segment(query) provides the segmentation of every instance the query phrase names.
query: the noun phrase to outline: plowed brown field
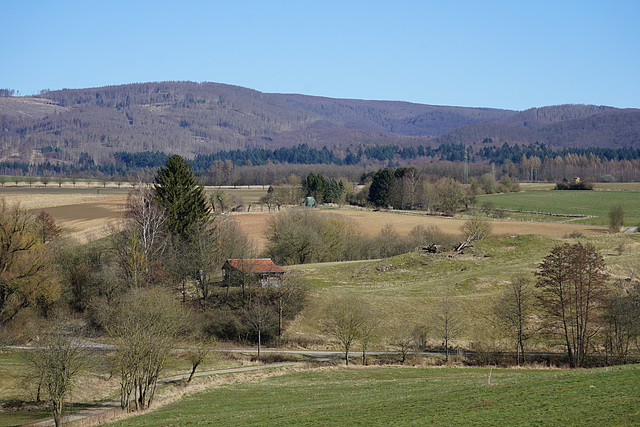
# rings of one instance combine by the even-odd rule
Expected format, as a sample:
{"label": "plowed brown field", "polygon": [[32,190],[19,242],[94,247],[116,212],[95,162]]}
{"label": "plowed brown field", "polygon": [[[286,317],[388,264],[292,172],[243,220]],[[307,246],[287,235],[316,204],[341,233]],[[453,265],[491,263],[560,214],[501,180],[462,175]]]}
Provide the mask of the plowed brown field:
{"label": "plowed brown field", "polygon": [[[128,189],[79,188],[8,187],[0,188],[0,198],[4,198],[9,204],[18,203],[35,213],[44,210],[51,214],[66,234],[82,243],[106,236],[109,231],[109,225],[121,219]],[[370,235],[377,235],[386,224],[392,224],[398,233],[407,234],[417,225],[427,226],[436,225],[444,232],[458,235],[465,219],[434,216],[415,213],[358,210],[345,208],[343,209],[323,210],[328,215],[341,215],[350,219],[366,233]],[[501,236],[507,235],[538,234],[561,238],[575,232],[586,235],[605,234],[607,228],[575,224],[569,222],[541,222],[501,221],[497,220],[492,222],[494,235]],[[254,241],[259,249],[263,249],[266,243],[265,232],[269,218],[277,214],[273,212],[260,211],[258,212],[232,214],[230,217],[237,221],[243,229]]]}
{"label": "plowed brown field", "polygon": [[0,195],[9,205],[18,204],[36,214],[43,210],[47,211],[56,221],[66,235],[82,243],[108,235],[109,225],[121,218],[128,190],[123,189],[118,191],[114,190],[107,191],[95,188],[87,189],[53,188],[24,188],[6,187],[0,189]]}

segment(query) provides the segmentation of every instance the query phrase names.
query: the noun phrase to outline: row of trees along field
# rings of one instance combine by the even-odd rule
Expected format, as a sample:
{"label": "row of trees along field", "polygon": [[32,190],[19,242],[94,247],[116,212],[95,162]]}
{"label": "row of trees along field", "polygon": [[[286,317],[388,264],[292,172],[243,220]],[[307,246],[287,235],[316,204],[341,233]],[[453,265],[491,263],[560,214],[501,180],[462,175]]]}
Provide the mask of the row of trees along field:
{"label": "row of trees along field", "polygon": [[[297,205],[306,197],[313,197],[317,204],[331,203],[338,204],[347,204],[364,207],[389,208],[408,210],[420,209],[452,215],[476,203],[476,195],[519,191],[520,187],[519,182],[505,174],[497,181],[489,171],[477,177],[471,177],[467,186],[454,178],[446,177],[432,181],[434,175],[420,173],[417,168],[400,167],[395,169],[386,168],[361,174],[357,186],[345,178],[335,179],[320,173],[310,172],[304,179],[292,172],[278,184],[269,186],[266,195],[260,199],[260,203],[267,206],[271,210],[286,205]],[[235,210],[251,209],[238,200],[233,201],[221,188],[213,191],[211,202],[214,208],[222,212],[231,207]]]}
{"label": "row of trees along field", "polygon": [[[468,148],[460,144],[443,144],[435,148],[427,146],[411,147],[388,146],[354,147],[338,154],[326,148],[316,149],[303,144],[290,148],[222,151],[206,155],[196,155],[192,162],[193,171],[206,183],[212,185],[255,185],[273,183],[274,175],[285,176],[302,166],[334,166],[326,169],[338,171],[330,176],[335,178],[349,174],[351,170],[369,169],[387,165],[391,166],[410,165],[422,169],[435,162],[449,162],[463,164]],[[640,158],[640,150],[627,148],[609,149],[598,148],[564,149],[560,151],[551,150],[543,144],[532,144],[528,146],[510,145],[505,143],[502,147],[494,146],[483,147],[477,154],[477,160],[470,154],[469,176],[480,175],[489,167],[501,169],[500,175],[506,174],[515,179],[530,181],[555,181],[576,176],[587,177],[597,180],[640,181],[638,162]],[[121,152],[114,153],[113,161],[98,163],[87,153],[81,153],[77,159],[61,161],[52,159],[33,164],[17,161],[0,161],[0,174],[19,176],[80,177],[98,179],[104,177],[115,180],[161,167],[170,155],[163,152],[144,151],[139,153]],[[61,150],[56,147],[42,148],[44,155],[52,155]]]}

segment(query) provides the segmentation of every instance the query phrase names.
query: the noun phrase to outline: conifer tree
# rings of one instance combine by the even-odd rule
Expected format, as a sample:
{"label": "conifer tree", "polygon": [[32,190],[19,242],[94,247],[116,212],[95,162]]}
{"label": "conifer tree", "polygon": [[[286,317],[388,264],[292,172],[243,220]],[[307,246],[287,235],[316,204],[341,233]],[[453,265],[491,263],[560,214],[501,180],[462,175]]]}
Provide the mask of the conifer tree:
{"label": "conifer tree", "polygon": [[210,220],[210,209],[205,196],[203,187],[197,184],[195,176],[191,170],[187,161],[179,155],[171,155],[166,162],[166,167],[159,169],[156,175],[154,188],[157,199],[166,210],[169,231],[173,236],[186,238],[199,226]]}
{"label": "conifer tree", "polygon": [[391,188],[395,180],[393,170],[387,168],[379,170],[373,174],[373,180],[370,187],[368,200],[376,206],[383,207],[387,207],[390,203],[390,194]]}

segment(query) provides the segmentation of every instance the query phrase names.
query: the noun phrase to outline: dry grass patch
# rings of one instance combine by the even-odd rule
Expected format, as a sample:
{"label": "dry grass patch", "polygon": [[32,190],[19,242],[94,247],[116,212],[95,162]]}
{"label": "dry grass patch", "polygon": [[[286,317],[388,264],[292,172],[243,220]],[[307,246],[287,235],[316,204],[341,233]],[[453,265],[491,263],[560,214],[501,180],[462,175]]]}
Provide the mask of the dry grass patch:
{"label": "dry grass patch", "polygon": [[[411,212],[385,211],[357,210],[346,208],[339,209],[323,210],[327,215],[338,214],[352,221],[364,232],[371,236],[377,235],[388,224],[392,224],[397,232],[402,235],[407,235],[415,226],[423,226],[427,228],[431,226],[437,226],[442,232],[453,235],[461,236],[460,230],[467,218],[450,218]],[[493,236],[509,236],[514,235],[537,234],[554,238],[562,238],[573,233],[579,233],[586,236],[603,234],[607,232],[606,227],[591,226],[561,222],[536,222],[496,220],[490,222],[493,226]],[[278,213],[260,212],[262,213],[237,213],[232,216],[246,233],[253,238],[259,249],[263,250],[267,243],[265,233],[270,218]]]}
{"label": "dry grass patch", "polygon": [[[86,183],[78,183],[78,188],[72,187],[67,183],[60,188],[53,182],[47,187],[26,187],[22,184],[18,187],[8,184],[4,187],[0,187],[0,197],[4,197],[9,203],[19,203],[24,207],[33,211],[47,210],[69,235],[82,243],[105,236],[109,233],[106,226],[109,222],[120,219],[130,186],[123,186],[119,189],[112,187],[102,188],[101,186],[85,187]],[[366,233],[372,236],[378,234],[385,225],[392,224],[398,233],[406,235],[416,226],[438,226],[445,234],[460,235],[460,229],[467,219],[461,217],[453,218],[426,215],[418,212],[380,211],[363,210],[345,207],[332,209],[320,209],[327,214],[338,214],[352,221]],[[606,233],[606,228],[561,222],[537,222],[492,220],[493,236],[503,236],[529,234],[539,234],[556,238],[561,238],[576,232],[586,236]],[[258,211],[260,212],[236,213],[230,215],[254,241],[259,250],[263,250],[267,243],[265,233],[269,219],[278,212]],[[265,190],[258,188],[226,190],[246,195],[249,204]]]}

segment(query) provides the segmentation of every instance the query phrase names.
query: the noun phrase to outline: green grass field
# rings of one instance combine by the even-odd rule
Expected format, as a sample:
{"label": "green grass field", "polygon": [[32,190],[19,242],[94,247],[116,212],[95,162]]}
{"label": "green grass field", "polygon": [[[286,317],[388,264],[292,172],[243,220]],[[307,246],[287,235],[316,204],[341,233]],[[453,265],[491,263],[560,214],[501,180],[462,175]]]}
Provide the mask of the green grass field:
{"label": "green grass field", "polygon": [[[515,193],[510,193],[478,196],[477,206],[482,207],[486,202],[491,202],[495,208],[543,212],[548,213],[592,216],[591,218],[577,219],[572,219],[572,222],[586,224],[604,226],[608,225],[608,216],[611,208],[617,205],[621,205],[625,213],[625,225],[634,226],[640,224],[640,191],[555,191],[534,190]],[[542,214],[540,220],[546,220]]]}
{"label": "green grass field", "polygon": [[489,368],[384,368],[317,370],[285,374],[254,381],[227,385],[186,397],[178,402],[141,416],[136,416],[118,423],[123,426],[186,425],[198,424],[229,425],[425,425],[429,424],[452,425],[635,425],[640,419],[640,365],[570,371],[560,370],[494,369],[488,386]]}
{"label": "green grass field", "polygon": [[[29,376],[29,366],[26,360],[24,352],[17,351],[0,352],[0,427],[28,424],[52,418],[51,412],[45,402],[38,405],[34,404],[35,394],[35,386]],[[102,356],[89,354],[85,368],[79,376],[72,397],[72,403],[65,408],[65,413],[71,413],[94,405],[99,402],[116,398],[120,379],[109,374],[105,360]],[[188,374],[191,369],[190,363],[183,354],[174,354],[168,361],[162,377],[166,377],[179,374]],[[242,360],[222,358],[214,354],[209,358],[198,369],[198,373],[207,370],[233,368],[243,366]]]}
{"label": "green grass field", "polygon": [[[454,299],[463,310],[466,326],[463,343],[482,338],[492,306],[492,302],[507,282],[515,276],[524,275],[535,281],[534,273],[542,260],[553,247],[567,241],[575,244],[577,239],[560,240],[536,235],[526,235],[515,237],[493,238],[475,243],[461,255],[451,257],[446,254],[425,254],[414,252],[386,259],[337,263],[326,263],[291,266],[287,269],[301,272],[311,285],[313,296],[299,320],[292,325],[291,333],[318,334],[318,325],[322,318],[325,305],[335,298],[355,294],[372,304],[382,322],[391,325],[399,323],[407,325],[427,323],[436,303],[445,296]],[[640,233],[629,235],[620,234],[582,238],[579,241],[593,243],[605,260],[608,272],[614,277],[627,278],[635,274],[640,267],[637,254],[640,250]]]}

